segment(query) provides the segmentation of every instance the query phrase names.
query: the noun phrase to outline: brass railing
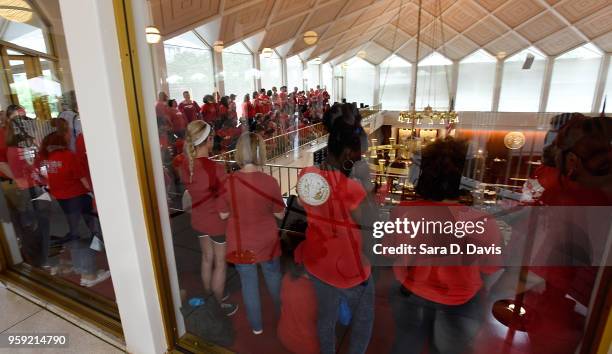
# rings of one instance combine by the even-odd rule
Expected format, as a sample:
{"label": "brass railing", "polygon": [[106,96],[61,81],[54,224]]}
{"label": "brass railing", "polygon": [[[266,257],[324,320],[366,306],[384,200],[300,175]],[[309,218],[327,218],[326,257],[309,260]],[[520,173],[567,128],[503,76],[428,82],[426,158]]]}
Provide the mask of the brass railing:
{"label": "brass railing", "polygon": [[[264,140],[266,147],[267,158],[270,160],[281,156],[293,151],[326,135],[328,133],[322,123],[318,123],[312,125],[290,131]],[[230,161],[235,161],[235,149],[224,153],[216,155],[212,157],[213,160]]]}

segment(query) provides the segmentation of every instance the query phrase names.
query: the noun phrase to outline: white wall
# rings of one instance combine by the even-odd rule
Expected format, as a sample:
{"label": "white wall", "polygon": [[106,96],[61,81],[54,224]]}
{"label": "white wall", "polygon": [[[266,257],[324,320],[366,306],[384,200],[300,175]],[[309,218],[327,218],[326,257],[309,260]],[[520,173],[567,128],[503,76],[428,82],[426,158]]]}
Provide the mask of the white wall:
{"label": "white wall", "polygon": [[60,0],[61,9],[76,93],[79,105],[92,176],[114,289],[125,335],[127,351],[131,353],[164,353],[167,349],[152,264],[136,170],[134,151],[128,114],[112,1],[86,0]]}

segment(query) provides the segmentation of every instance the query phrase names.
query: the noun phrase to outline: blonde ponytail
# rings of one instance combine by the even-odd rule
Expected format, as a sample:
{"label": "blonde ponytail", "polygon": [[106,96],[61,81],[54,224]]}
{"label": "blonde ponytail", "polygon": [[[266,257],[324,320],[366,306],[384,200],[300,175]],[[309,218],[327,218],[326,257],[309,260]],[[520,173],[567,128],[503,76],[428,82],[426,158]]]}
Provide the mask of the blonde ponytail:
{"label": "blonde ponytail", "polygon": [[206,142],[211,132],[211,127],[205,122],[200,120],[196,120],[188,124],[186,131],[185,140],[185,155],[187,156],[189,165],[189,182],[192,183],[193,173],[194,167],[194,163],[196,156],[196,147]]}

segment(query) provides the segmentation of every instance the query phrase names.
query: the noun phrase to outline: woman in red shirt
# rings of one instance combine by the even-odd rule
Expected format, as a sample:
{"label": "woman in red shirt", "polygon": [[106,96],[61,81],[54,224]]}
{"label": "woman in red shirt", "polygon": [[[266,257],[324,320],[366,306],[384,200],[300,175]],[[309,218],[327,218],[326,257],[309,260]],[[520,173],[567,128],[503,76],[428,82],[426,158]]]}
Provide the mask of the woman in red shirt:
{"label": "woman in red shirt", "polygon": [[26,128],[27,117],[24,108],[18,105],[8,105],[7,110],[7,118],[6,159],[16,187],[14,193],[8,195],[17,212],[16,230],[21,237],[22,245],[21,249],[26,259],[31,265],[45,268],[53,273],[56,268],[56,262],[49,257],[50,236],[49,211],[49,201],[36,199],[44,194],[39,181],[40,175],[35,162],[37,153],[37,148],[34,138]]}
{"label": "woman in red shirt", "polygon": [[204,103],[201,108],[201,115],[203,120],[213,126],[218,117],[218,106],[214,99],[212,95],[206,95],[203,100]]}
{"label": "woman in red shirt", "polygon": [[226,277],[226,264],[225,260],[226,246],[225,234],[226,230],[226,222],[219,217],[222,205],[222,197],[225,192],[224,183],[227,177],[223,166],[211,160],[208,156],[212,150],[214,135],[209,124],[200,120],[192,121],[187,127],[185,142],[185,157],[179,173],[182,181],[191,198],[191,224],[193,229],[198,232],[201,251],[201,273],[204,289],[208,295],[212,292],[225,314],[231,317],[237,310],[237,306],[229,303],[223,303]]}
{"label": "woman in red shirt", "polygon": [[[500,260],[495,256],[469,259],[469,265],[463,265],[468,257],[413,255],[401,255],[395,263],[394,272],[398,283],[391,292],[391,301],[396,328],[395,340],[392,353],[421,353],[428,342],[430,353],[463,353],[476,335],[484,318],[483,274],[491,274],[499,269]],[[486,246],[493,244],[500,245],[499,230],[493,218],[489,215],[471,209],[458,203],[460,182],[467,152],[467,144],[449,138],[432,143],[423,150],[419,180],[416,187],[417,194],[425,200],[405,203],[393,209],[390,219],[422,220],[453,224],[483,221],[485,232],[476,238],[466,236],[472,244],[476,240]],[[385,236],[383,242],[393,239],[406,243],[413,239],[418,250],[423,243],[424,237],[428,237],[427,245],[446,247],[457,238],[440,230],[440,234],[418,234],[412,239],[403,235]]]}
{"label": "woman in red shirt", "polygon": [[[79,161],[76,155],[69,149],[67,140],[69,133],[60,128],[55,132],[50,134],[43,140],[40,153],[40,166],[46,170],[48,188],[50,193],[58,202],[66,218],[69,229],[68,238],[70,242],[68,246],[71,252],[71,257],[74,269],[81,274],[81,285],[88,287],[94,286],[110,277],[110,270],[97,270],[96,261],[97,252],[89,247],[94,236],[100,236],[101,232],[98,221],[93,209],[93,200],[90,195],[91,189],[83,163]],[[89,237],[81,238],[79,231],[81,219],[83,219],[90,232]],[[65,121],[58,117],[57,122]]]}
{"label": "woman in red shirt", "polygon": [[247,312],[248,320],[255,335],[263,333],[263,327],[259,294],[258,267],[261,267],[267,286],[276,307],[277,312],[280,311],[280,288],[281,284],[280,255],[280,241],[277,224],[275,218],[281,219],[284,214],[284,206],[279,185],[275,178],[260,171],[266,160],[266,153],[263,139],[255,133],[245,133],[239,138],[236,148],[236,161],[242,168],[231,175],[225,185],[226,192],[223,197],[225,206],[220,217],[228,219],[227,230],[228,241],[227,260],[235,265],[241,281],[243,297]]}
{"label": "woman in red shirt", "polygon": [[327,161],[318,166],[304,168],[300,173],[297,186],[299,200],[306,212],[308,225],[306,232],[306,239],[297,249],[296,258],[302,262],[311,276],[318,300],[318,333],[321,353],[328,354],[335,353],[335,332],[339,304],[342,296],[347,300],[352,312],[350,345],[349,353],[365,353],[371,336],[374,313],[374,284],[370,276],[371,268],[369,262],[362,252],[361,232],[359,226],[361,204],[367,194],[359,182],[348,177],[355,161],[361,159],[361,118],[358,111],[350,104],[341,105],[337,104],[326,114],[324,122],[329,132]]}

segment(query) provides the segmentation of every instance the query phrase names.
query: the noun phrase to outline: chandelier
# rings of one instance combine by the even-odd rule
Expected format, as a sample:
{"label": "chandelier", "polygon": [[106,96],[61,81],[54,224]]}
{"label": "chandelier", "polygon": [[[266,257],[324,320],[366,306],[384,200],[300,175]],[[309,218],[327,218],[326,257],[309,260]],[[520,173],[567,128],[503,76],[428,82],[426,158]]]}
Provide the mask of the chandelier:
{"label": "chandelier", "polygon": [[456,112],[452,110],[446,111],[435,111],[432,107],[428,105],[423,111],[418,111],[414,110],[402,112],[401,111],[397,120],[401,123],[426,124],[443,124],[458,123],[458,116]]}
{"label": "chandelier", "polygon": [[[432,108],[429,103],[422,111],[416,111],[416,102],[418,79],[418,75],[416,75],[414,83],[412,87],[412,99],[410,111],[399,112],[398,121],[401,123],[408,123],[413,125],[413,130],[416,124],[452,124],[458,122],[458,116],[454,109],[454,99],[450,97],[450,86],[448,78],[448,72],[446,72],[446,80],[449,100],[450,102],[448,111],[438,111]],[[434,18],[432,25],[433,27],[432,34],[434,50],[436,42],[436,24],[439,19],[440,27],[440,40],[439,44],[443,51],[446,51],[443,47],[444,43],[444,31],[441,5],[441,1],[437,0],[437,10],[439,18]],[[418,0],[419,7],[416,44],[416,55],[415,59],[418,71],[418,64],[420,57],[421,31],[422,0]],[[431,71],[429,75],[429,81],[433,80],[433,74]],[[428,101],[431,96],[429,91],[428,96]],[[430,92],[431,90],[431,81],[430,83]]]}

